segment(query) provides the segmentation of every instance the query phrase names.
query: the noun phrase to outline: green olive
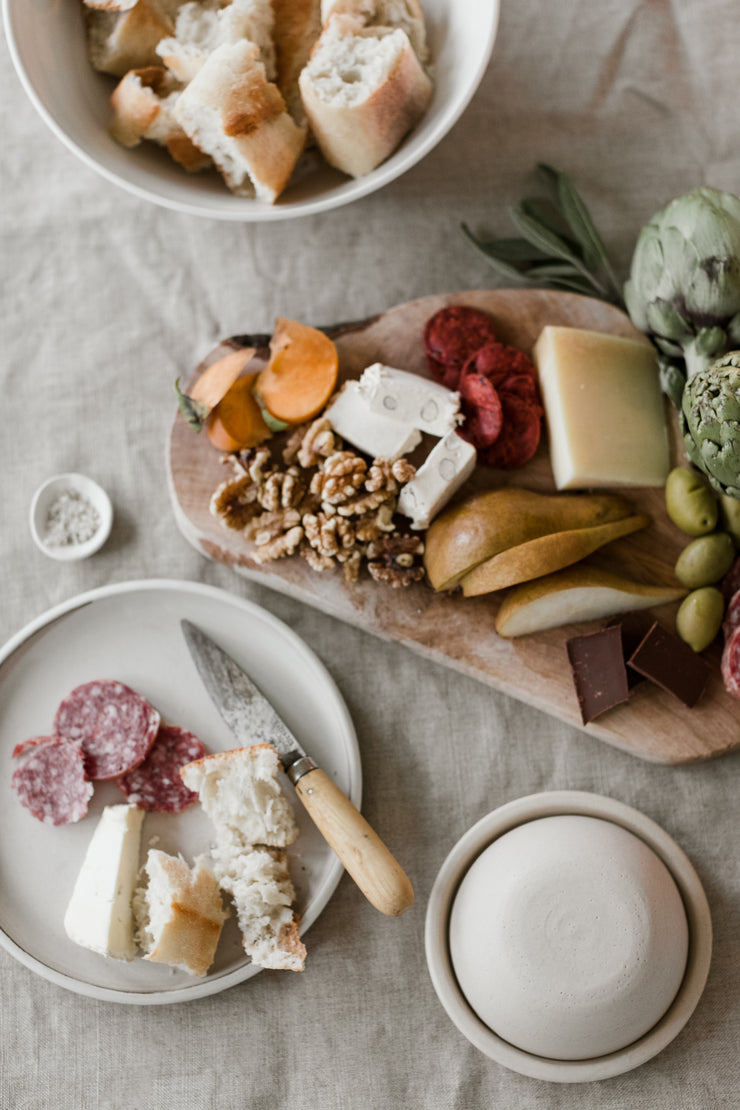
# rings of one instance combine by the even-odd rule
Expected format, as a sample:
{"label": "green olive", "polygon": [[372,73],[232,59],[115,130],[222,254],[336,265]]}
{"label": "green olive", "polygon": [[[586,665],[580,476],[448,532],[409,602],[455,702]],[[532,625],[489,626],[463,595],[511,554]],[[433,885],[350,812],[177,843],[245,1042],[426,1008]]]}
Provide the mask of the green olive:
{"label": "green olive", "polygon": [[720,580],[729,569],[735,559],[735,551],[731,536],[725,532],[716,532],[709,535],[699,537],[688,544],[681,553],[675,565],[675,573],[680,582],[690,589],[694,589],[711,585]]}
{"label": "green olive", "polygon": [[723,596],[718,588],[708,586],[692,591],[683,601],[676,615],[676,632],[696,652],[701,652],[711,644],[719,632],[723,618],[725,605]]}
{"label": "green olive", "polygon": [[714,530],[718,521],[718,508],[716,498],[704,476],[700,472],[682,467],[677,467],[670,472],[666,481],[665,494],[666,508],[669,517],[681,530],[692,536],[706,535]]}
{"label": "green olive", "polygon": [[719,501],[719,506],[721,519],[723,528],[731,535],[736,545],[740,548],[740,500],[727,494],[721,494]]}

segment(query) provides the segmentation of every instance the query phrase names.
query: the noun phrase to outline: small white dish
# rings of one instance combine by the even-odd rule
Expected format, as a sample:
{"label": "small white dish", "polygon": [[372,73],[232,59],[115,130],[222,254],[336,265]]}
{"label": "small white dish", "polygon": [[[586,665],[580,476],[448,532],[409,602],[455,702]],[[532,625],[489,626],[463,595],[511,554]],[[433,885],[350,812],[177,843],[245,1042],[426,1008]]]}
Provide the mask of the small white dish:
{"label": "small white dish", "polygon": [[486,70],[496,37],[500,0],[424,0],[434,84],[433,99],[424,117],[388,159],[365,176],[353,180],[324,164],[294,179],[274,206],[231,194],[216,173],[187,174],[160,147],[148,142],[131,151],[114,141],[108,133],[111,94],[116,80],[93,70],[87,57],[81,4],[54,0],[2,0],[5,29],[11,57],[26,93],[48,126],[86,165],[138,197],[176,211],[215,219],[248,222],[284,220],[328,211],[377,191],[413,167],[443,139],[466,109]]}
{"label": "small white dish", "polygon": [[649,818],[618,801],[584,792],[566,791],[534,795],[516,800],[487,815],[464,835],[445,860],[432,890],[427,911],[425,940],[428,966],[436,993],[454,1024],[482,1053],[522,1075],[558,1082],[586,1082],[609,1078],[641,1065],[662,1050],[686,1024],[704,989],[711,957],[712,931],[708,903],[694,868],[674,841]]}
{"label": "small white dish", "polygon": [[[70,472],[54,476],[43,483],[36,492],[31,503],[30,516],[30,529],[36,545],[46,556],[59,561],[71,561],[85,559],[100,549],[108,538],[112,527],[113,513],[111,501],[105,490],[92,479],[84,475]],[[96,530],[92,536],[83,542],[47,543],[47,527],[50,510],[58,499],[67,492],[77,494],[91,505],[97,514],[98,521]]]}

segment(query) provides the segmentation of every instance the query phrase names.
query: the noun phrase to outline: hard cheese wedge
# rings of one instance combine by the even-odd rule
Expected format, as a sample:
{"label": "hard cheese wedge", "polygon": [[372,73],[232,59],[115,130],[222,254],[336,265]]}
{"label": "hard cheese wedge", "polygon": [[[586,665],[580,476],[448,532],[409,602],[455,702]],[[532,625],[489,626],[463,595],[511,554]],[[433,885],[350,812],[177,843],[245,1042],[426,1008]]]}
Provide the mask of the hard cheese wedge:
{"label": "hard cheese wedge", "polygon": [[648,343],[573,328],[545,326],[533,350],[545,410],[553,472],[557,489],[620,486],[663,486],[670,468],[667,429],[655,353]]}
{"label": "hard cheese wedge", "polygon": [[136,954],[132,902],[138,870],[141,827],[145,811],[128,805],[105,806],[91,840],[64,918],[65,931],[73,942],[109,957],[131,961]]}

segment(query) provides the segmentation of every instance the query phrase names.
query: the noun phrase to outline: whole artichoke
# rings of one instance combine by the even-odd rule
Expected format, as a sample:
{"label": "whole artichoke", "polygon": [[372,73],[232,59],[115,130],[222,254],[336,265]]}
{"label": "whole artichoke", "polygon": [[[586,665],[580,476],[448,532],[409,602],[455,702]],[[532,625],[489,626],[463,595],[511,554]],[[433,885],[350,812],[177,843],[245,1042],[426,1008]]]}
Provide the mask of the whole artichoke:
{"label": "whole artichoke", "polygon": [[732,351],[697,373],[686,385],[684,389],[680,421],[688,456],[692,463],[705,473],[712,487],[718,492],[740,499],[740,351]]}
{"label": "whole artichoke", "polygon": [[624,288],[624,299],[631,318],[636,327],[651,337],[661,352],[670,359],[684,359],[689,380],[712,360],[740,343],[740,197],[702,186],[674,200],[652,218],[639,235],[632,260],[630,276]]}

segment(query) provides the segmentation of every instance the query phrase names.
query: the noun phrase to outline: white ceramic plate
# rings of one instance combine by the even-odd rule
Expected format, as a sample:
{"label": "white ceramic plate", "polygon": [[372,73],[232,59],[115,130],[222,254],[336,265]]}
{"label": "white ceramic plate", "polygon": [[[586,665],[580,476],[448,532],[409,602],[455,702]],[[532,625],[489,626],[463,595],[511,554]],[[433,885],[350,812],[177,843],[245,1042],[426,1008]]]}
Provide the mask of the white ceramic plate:
{"label": "white ceramic plate", "polygon": [[162,149],[149,142],[129,151],[108,136],[109,97],[116,80],[93,71],[87,58],[80,3],[69,0],[2,0],[6,33],[13,61],[25,91],[51,130],[90,167],[137,196],[178,211],[225,220],[266,221],[299,217],[332,209],[376,191],[411,168],[439,143],[460,117],[475,92],[488,65],[497,30],[500,0],[424,0],[435,86],[432,102],[422,121],[385,162],[363,178],[351,179],[323,164],[293,181],[273,207],[230,194],[216,173],[187,174]]}
{"label": "white ceramic plate", "polygon": [[[90,997],[126,1003],[171,1003],[214,994],[259,972],[244,955],[233,915],[225,925],[213,967],[203,980],[138,958],[130,963],[106,959],[68,941],[63,926],[64,913],[91,835],[103,806],[126,801],[114,783],[96,783],[88,815],[78,823],[54,828],[37,821],[17,800],[10,785],[14,744],[35,735],[48,734],[58,702],[78,684],[98,678],[117,678],[143,693],[169,722],[192,730],[212,752],[234,747],[234,740],[202,686],[179,628],[183,617],[199,626],[245,667],[308,752],[360,808],[361,768],[355,731],[343,699],[324,666],[296,634],[276,618],[256,605],[209,586],[173,580],[151,580],[112,585],[79,596],[48,612],[19,632],[0,652],[0,904],[0,943],[26,966],[55,983]],[[301,835],[288,852],[303,934],[325,907],[343,872],[340,862],[313,825],[285,779],[286,794],[293,799]],[[192,858],[211,844],[211,824],[197,805],[179,815],[148,813],[143,826],[142,859],[153,837],[158,837],[157,847]]]}
{"label": "white ceramic plate", "polygon": [[[429,898],[425,926],[425,944],[427,963],[434,988],[450,1019],[472,1044],[497,1063],[528,1077],[562,1083],[593,1082],[616,1076],[642,1065],[663,1050],[681,1031],[699,1002],[708,975],[712,946],[712,923],[707,898],[695,869],[675,841],[647,816],[617,800],[582,791],[553,791],[519,798],[487,814],[462,836],[442,864]],[[683,981],[671,1005],[652,1029],[626,1047],[607,1055],[579,1061],[549,1059],[520,1049],[495,1034],[472,1009],[461,990],[453,970],[449,947],[449,918],[454,897],[464,875],[481,852],[498,837],[532,819],[571,814],[602,818],[635,834],[663,861],[675,881],[683,902],[689,929],[689,952]]]}

